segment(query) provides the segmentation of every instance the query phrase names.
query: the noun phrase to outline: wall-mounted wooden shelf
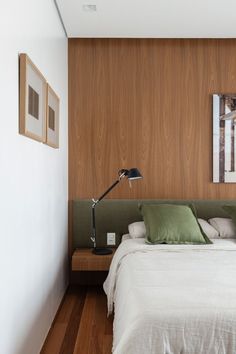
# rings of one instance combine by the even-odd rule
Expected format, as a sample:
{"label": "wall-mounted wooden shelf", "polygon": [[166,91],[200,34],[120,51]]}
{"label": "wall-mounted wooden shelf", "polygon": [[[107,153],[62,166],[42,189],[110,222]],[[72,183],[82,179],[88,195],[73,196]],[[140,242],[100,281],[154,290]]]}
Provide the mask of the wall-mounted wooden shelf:
{"label": "wall-mounted wooden shelf", "polygon": [[73,254],[72,257],[72,271],[108,271],[115,251],[115,249],[114,249],[112,254],[106,255],[97,255],[93,254],[91,249],[90,248],[86,248],[84,249],[76,249]]}

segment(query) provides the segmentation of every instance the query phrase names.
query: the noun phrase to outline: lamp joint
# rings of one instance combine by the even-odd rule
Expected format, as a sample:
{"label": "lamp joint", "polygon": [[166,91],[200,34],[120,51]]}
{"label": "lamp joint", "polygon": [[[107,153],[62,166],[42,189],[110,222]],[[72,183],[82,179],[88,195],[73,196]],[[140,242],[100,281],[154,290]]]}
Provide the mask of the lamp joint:
{"label": "lamp joint", "polygon": [[92,208],[94,208],[99,201],[100,200],[94,200],[96,199],[92,198],[92,203],[93,201]]}

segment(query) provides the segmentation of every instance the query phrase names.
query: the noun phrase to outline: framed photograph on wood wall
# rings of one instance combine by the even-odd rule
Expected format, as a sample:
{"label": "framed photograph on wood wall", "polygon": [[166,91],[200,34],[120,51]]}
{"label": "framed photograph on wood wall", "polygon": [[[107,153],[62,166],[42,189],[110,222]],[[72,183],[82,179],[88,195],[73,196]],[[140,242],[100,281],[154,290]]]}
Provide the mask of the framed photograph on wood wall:
{"label": "framed photograph on wood wall", "polygon": [[24,54],[20,54],[20,94],[19,92],[20,100],[20,106],[19,129],[20,134],[22,134],[26,136],[41,142],[46,142],[46,94],[47,84],[45,78],[33,63],[27,55],[23,53]]}
{"label": "framed photograph on wood wall", "polygon": [[60,102],[59,98],[50,86],[48,83],[47,88],[47,118],[46,139],[46,144],[54,148],[59,148],[59,108]]}
{"label": "framed photograph on wood wall", "polygon": [[236,94],[214,94],[213,97],[213,182],[218,183],[236,183],[236,131],[235,127],[236,123]]}

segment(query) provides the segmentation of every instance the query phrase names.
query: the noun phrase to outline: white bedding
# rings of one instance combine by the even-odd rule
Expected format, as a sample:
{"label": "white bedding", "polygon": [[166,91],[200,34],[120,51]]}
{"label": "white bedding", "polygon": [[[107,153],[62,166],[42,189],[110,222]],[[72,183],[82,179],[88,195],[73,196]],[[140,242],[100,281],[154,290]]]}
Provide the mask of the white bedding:
{"label": "white bedding", "polygon": [[110,269],[109,274],[104,284],[104,289],[108,298],[108,313],[112,312],[114,302],[115,308],[113,350],[113,354],[236,354],[236,240],[222,239],[216,239],[212,245],[146,245],[143,239],[129,239],[122,242],[115,254]]}

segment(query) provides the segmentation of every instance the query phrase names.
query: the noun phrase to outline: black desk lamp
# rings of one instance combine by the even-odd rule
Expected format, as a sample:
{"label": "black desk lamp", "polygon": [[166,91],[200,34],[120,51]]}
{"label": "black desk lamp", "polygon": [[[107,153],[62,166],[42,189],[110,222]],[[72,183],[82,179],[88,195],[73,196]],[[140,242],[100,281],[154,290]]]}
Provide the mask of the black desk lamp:
{"label": "black desk lamp", "polygon": [[124,169],[122,169],[118,172],[119,178],[96,200],[92,199],[93,202],[92,207],[92,234],[91,239],[93,243],[93,253],[98,255],[102,255],[111,254],[112,250],[108,248],[98,248],[96,245],[96,228],[95,211],[95,207],[123,178],[126,177],[130,180],[142,179],[142,176],[137,168],[131,168],[130,170]]}

